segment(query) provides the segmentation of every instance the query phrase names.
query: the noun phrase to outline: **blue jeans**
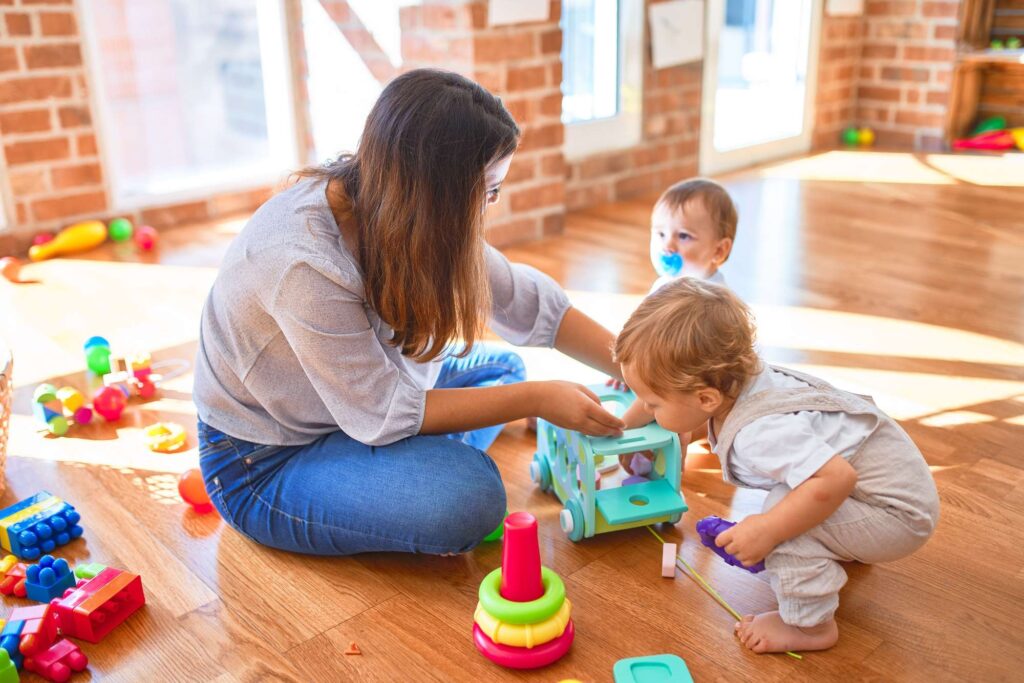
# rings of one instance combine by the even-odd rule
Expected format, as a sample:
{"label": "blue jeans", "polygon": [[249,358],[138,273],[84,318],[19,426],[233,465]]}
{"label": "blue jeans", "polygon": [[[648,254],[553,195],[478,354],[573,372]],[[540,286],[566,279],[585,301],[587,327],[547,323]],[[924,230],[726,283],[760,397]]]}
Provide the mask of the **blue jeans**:
{"label": "blue jeans", "polygon": [[[278,549],[318,555],[344,555],[374,551],[398,551],[440,554],[470,551],[501,522],[506,510],[506,497],[498,468],[485,452],[500,432],[502,425],[446,436],[414,436],[386,446],[370,447],[337,430],[302,446],[259,445],[231,437],[200,421],[198,426],[200,465],[210,498],[227,523],[252,540]],[[465,359],[447,358],[435,388],[480,387],[524,381],[525,369],[517,353],[477,345]]]}

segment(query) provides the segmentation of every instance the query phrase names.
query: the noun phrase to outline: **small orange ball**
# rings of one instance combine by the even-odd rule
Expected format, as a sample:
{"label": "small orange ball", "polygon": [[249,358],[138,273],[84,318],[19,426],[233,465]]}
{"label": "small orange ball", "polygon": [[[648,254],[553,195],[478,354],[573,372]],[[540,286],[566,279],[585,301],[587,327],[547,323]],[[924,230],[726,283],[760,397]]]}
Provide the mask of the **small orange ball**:
{"label": "small orange ball", "polygon": [[194,468],[182,473],[179,479],[178,490],[182,500],[192,506],[197,514],[206,514],[212,511],[213,507],[206,489],[200,469]]}
{"label": "small orange ball", "polygon": [[12,282],[16,283],[20,281],[20,272],[22,264],[20,260],[14,257],[5,257],[0,260],[0,274],[6,279]]}

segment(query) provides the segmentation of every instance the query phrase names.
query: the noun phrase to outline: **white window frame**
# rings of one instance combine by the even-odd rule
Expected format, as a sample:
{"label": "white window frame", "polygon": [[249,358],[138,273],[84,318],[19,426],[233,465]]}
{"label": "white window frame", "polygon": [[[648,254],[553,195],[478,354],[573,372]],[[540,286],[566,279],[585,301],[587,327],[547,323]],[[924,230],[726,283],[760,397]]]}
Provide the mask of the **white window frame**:
{"label": "white window frame", "polygon": [[92,82],[90,97],[97,119],[96,131],[101,162],[107,171],[107,199],[114,211],[129,211],[159,205],[180,203],[208,198],[212,195],[249,190],[275,184],[300,162],[300,140],[296,122],[293,55],[290,25],[295,19],[286,9],[287,0],[256,0],[257,18],[259,28],[261,64],[265,87],[267,130],[288,130],[287,135],[269,136],[270,160],[265,168],[236,169],[187,177],[179,186],[158,192],[136,193],[127,191],[122,180],[117,177],[112,140],[112,113],[102,94],[106,91],[99,44],[85,7],[91,2],[77,3],[77,18],[84,38],[86,75]]}
{"label": "white window frame", "polygon": [[701,175],[714,175],[808,152],[811,147],[815,119],[817,78],[822,19],[822,3],[815,0],[811,2],[811,12],[808,42],[808,57],[804,98],[804,125],[801,133],[795,136],[768,141],[750,146],[719,152],[714,145],[714,126],[718,72],[719,39],[726,12],[726,0],[708,0],[705,10],[705,32],[706,40],[701,103],[701,123],[698,168]]}
{"label": "white window frame", "polygon": [[576,161],[591,155],[633,147],[640,143],[642,134],[642,109],[644,37],[644,0],[618,0],[619,20],[619,113],[615,116],[596,120],[565,124],[564,154],[569,161]]}

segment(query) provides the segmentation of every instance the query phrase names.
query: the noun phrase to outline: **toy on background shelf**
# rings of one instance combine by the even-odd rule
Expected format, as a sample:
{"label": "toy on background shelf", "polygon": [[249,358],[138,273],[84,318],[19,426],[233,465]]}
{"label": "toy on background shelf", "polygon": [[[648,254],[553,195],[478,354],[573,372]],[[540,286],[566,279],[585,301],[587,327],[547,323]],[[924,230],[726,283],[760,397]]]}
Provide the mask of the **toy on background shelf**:
{"label": "toy on background shelf", "polygon": [[205,488],[205,484],[200,470],[195,467],[182,473],[179,479],[178,488],[179,494],[183,501],[190,505],[197,514],[206,514],[212,511],[213,507],[208,494]]}
{"label": "toy on background shelf", "polygon": [[132,238],[134,229],[132,222],[125,218],[114,218],[108,225],[108,234],[111,240],[117,243],[125,242]]}
{"label": "toy on background shelf", "polygon": [[103,243],[107,236],[107,229],[101,221],[87,221],[72,225],[62,230],[51,240],[43,244],[31,247],[29,251],[29,258],[33,261],[39,261],[62,255],[67,255],[89,250]]}
{"label": "toy on background shelf", "polygon": [[27,566],[23,563],[19,562],[17,557],[13,555],[6,555],[0,562],[0,571],[3,575],[3,579],[0,582],[0,594],[24,598],[26,595],[25,580]]}
{"label": "toy on background shelf", "polygon": [[56,237],[55,233],[49,232],[42,232],[34,235],[32,242],[33,246],[37,246],[45,244],[51,241]]}
{"label": "toy on background shelf", "polygon": [[53,621],[58,625],[62,635],[97,643],[146,603],[141,579],[138,575],[111,567],[107,567],[93,577],[66,591],[62,597],[49,603],[54,613]]}
{"label": "toy on background shelf", "polygon": [[152,251],[156,245],[158,238],[158,233],[152,226],[144,225],[137,228],[133,236],[133,240],[138,248],[144,251]]}
{"label": "toy on background shelf", "polygon": [[1004,116],[994,116],[980,121],[968,137],[953,140],[953,150],[1006,151],[1017,149],[1024,151],[1024,128],[1007,128],[1007,122]]}
{"label": "toy on background shelf", "polygon": [[852,126],[845,128],[842,132],[842,140],[845,145],[850,146],[871,146],[875,140],[875,133],[870,127],[856,127]]}
{"label": "toy on background shelf", "polygon": [[63,683],[68,680],[72,672],[81,672],[88,666],[88,659],[77,645],[65,639],[57,641],[45,651],[30,657],[25,657],[23,664],[25,670],[37,674],[46,679],[55,683]]}
{"label": "toy on background shelf", "polygon": [[44,555],[40,559],[38,564],[28,566],[25,583],[26,597],[31,600],[38,602],[47,603],[62,596],[67,589],[72,588],[76,585],[76,578],[66,560],[62,558],[55,559],[52,555]]}
{"label": "toy on background shelf", "polygon": [[666,683],[693,683],[693,679],[683,659],[671,654],[662,654],[624,659],[616,662],[613,669],[614,683],[643,683],[656,681]]}
{"label": "toy on background shelf", "polygon": [[171,422],[160,422],[146,428],[143,433],[144,442],[149,449],[155,452],[166,453],[172,453],[179,450],[186,444],[186,432],[181,425]]}
{"label": "toy on background shelf", "polygon": [[[530,466],[531,477],[543,491],[553,490],[564,505],[560,518],[561,528],[571,540],[577,541],[602,533],[663,522],[676,524],[688,508],[681,493],[681,449],[678,435],[667,431],[654,423],[626,432],[619,438],[591,437],[557,427],[543,420],[538,420],[537,435],[538,447]],[[647,480],[633,485],[599,490],[594,486],[595,472],[599,459],[608,458],[617,464],[616,455],[650,450],[655,456]],[[631,392],[603,385],[590,386],[602,403],[617,403],[625,410],[635,398]]]}
{"label": "toy on background shelf", "polygon": [[1006,119],[1002,116],[994,116],[980,121],[970,134],[972,136],[977,136],[983,133],[996,131],[1000,131],[1006,128]]}
{"label": "toy on background shelf", "polygon": [[735,523],[720,518],[716,516],[708,516],[697,522],[696,529],[704,546],[711,549],[729,565],[740,568],[752,573],[758,573],[764,570],[765,566],[763,561],[751,566],[746,566],[722,547],[718,546],[715,541],[716,537],[721,533],[735,525]]}
{"label": "toy on background shelf", "polygon": [[83,529],[79,524],[80,516],[73,506],[45,491],[41,491],[0,511],[0,545],[11,553],[23,559],[34,560],[82,535]]}
{"label": "toy on background shelf", "polygon": [[504,523],[504,533],[502,565],[488,574],[479,585],[479,601],[474,616],[473,636],[476,647],[486,658],[502,666],[519,669],[531,669],[549,665],[566,654],[573,643],[575,631],[571,616],[571,603],[566,599],[564,583],[553,571],[541,565],[537,521],[533,515],[525,512],[509,514]]}
{"label": "toy on background shelf", "polygon": [[1006,42],[1006,48],[1010,50],[1019,50],[1022,46],[1022,42],[1021,38],[1017,37],[1011,37]]}
{"label": "toy on background shelf", "polygon": [[20,260],[15,257],[9,256],[0,258],[0,276],[13,283],[19,283],[22,264]]}

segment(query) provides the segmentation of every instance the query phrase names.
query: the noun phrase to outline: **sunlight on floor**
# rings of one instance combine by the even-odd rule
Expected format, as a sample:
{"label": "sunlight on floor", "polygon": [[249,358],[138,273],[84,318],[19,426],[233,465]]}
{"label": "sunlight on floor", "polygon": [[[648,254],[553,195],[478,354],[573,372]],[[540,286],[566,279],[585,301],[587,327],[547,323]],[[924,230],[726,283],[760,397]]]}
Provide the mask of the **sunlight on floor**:
{"label": "sunlight on floor", "polygon": [[950,154],[928,154],[923,159],[911,153],[857,151],[831,151],[793,161],[770,165],[758,172],[763,177],[792,178],[807,180],[943,185],[955,184],[960,181],[983,186],[1024,186],[1024,155],[986,156]]}
{"label": "sunlight on floor", "polygon": [[918,423],[926,426],[935,427],[947,427],[958,426],[968,424],[976,424],[994,421],[996,419],[994,416],[965,410],[961,411],[955,410],[941,413],[934,415],[921,418]]}

